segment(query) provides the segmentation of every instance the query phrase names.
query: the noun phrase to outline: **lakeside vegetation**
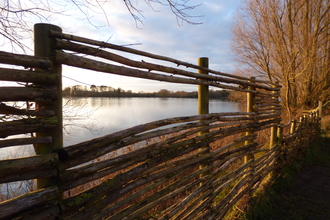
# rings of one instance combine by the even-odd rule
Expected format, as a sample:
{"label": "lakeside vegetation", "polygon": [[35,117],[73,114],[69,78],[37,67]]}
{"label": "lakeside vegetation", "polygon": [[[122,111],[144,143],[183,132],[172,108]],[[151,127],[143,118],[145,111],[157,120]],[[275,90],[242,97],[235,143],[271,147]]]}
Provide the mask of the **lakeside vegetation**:
{"label": "lakeside vegetation", "polygon": [[[138,92],[134,92],[131,90],[124,90],[120,88],[115,88],[108,86],[97,86],[93,85],[89,87],[88,86],[74,85],[76,86],[68,87],[64,88],[63,93],[63,97],[159,97],[182,98],[197,98],[198,96],[197,91],[190,92],[184,91],[175,91],[175,92],[164,89],[162,89],[157,92],[144,92],[142,91]],[[227,90],[209,90],[209,99],[220,99],[227,100],[230,94]]]}

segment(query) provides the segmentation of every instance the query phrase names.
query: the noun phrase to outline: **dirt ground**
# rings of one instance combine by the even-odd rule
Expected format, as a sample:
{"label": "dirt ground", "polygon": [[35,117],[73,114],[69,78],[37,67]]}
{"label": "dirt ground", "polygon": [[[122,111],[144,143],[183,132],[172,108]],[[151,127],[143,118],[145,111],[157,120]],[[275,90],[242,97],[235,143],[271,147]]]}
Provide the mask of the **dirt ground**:
{"label": "dirt ground", "polygon": [[278,196],[271,197],[268,201],[270,205],[270,211],[269,215],[260,216],[254,219],[275,220],[330,220],[330,138],[325,138],[322,142],[319,147],[318,153],[316,153],[311,161],[302,164],[299,170],[286,185],[274,189],[273,193]]}

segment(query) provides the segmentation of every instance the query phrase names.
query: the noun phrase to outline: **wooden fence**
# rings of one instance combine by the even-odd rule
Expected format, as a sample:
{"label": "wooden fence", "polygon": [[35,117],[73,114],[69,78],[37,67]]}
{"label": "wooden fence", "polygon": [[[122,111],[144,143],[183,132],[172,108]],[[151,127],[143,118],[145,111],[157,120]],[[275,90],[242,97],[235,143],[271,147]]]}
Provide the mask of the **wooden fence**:
{"label": "wooden fence", "polygon": [[[65,34],[58,27],[44,24],[35,24],[35,56],[31,56],[0,52],[0,63],[22,66],[27,69],[0,68],[0,80],[27,83],[20,87],[0,87],[0,113],[6,121],[0,123],[0,148],[20,145],[33,144],[36,152],[35,156],[0,160],[0,184],[11,184],[26,180],[37,179],[37,189],[23,195],[0,202],[0,219],[179,219],[221,219],[242,198],[251,195],[264,179],[297,156],[313,137],[317,137],[320,116],[314,112],[286,125],[281,125],[280,86],[275,83],[232,75],[208,69],[207,65],[196,65],[165,57],[107,43]],[[194,84],[200,86],[200,96],[207,100],[208,86],[247,93],[249,98],[247,112],[216,113],[208,114],[207,107],[201,107],[200,115],[170,118],[139,125],[97,138],[63,148],[62,139],[61,64],[108,73],[174,83]],[[272,130],[268,144],[256,142],[262,132]],[[117,55],[115,50],[145,57],[138,61]],[[143,61],[145,58],[170,62],[168,66]],[[27,109],[15,108],[14,101],[23,101],[27,103]],[[5,138],[18,134],[31,134],[31,137]],[[102,61],[98,58],[106,59],[111,62]],[[204,63],[208,60],[204,58],[200,60]],[[35,102],[35,107],[29,108]]]}

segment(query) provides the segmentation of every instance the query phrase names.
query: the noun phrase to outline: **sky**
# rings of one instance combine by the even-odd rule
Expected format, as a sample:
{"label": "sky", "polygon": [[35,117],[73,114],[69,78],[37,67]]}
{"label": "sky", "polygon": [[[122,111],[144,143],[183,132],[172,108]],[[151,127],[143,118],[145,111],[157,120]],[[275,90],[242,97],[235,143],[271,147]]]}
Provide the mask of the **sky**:
{"label": "sky", "polygon": [[[228,1],[220,0],[192,0],[187,3],[190,5],[201,5],[187,13],[191,15],[201,16],[191,20],[195,22],[200,22],[203,24],[195,25],[178,22],[175,16],[168,7],[157,4],[153,4],[151,9],[144,1],[131,0],[134,5],[142,11],[144,18],[141,17],[143,24],[137,23],[129,13],[122,0],[112,0],[103,6],[104,12],[107,14],[106,19],[102,11],[95,12],[90,9],[85,9],[85,13],[91,16],[89,20],[82,17],[73,16],[80,14],[79,10],[73,7],[66,8],[66,14],[72,14],[72,16],[51,16],[49,21],[53,24],[61,27],[64,33],[66,33],[120,45],[135,44],[132,48],[177,59],[185,62],[196,63],[199,57],[209,57],[209,68],[223,72],[232,73],[235,71],[235,62],[230,48],[231,32],[231,28],[233,24],[237,8],[241,6],[242,0],[232,0]],[[63,87],[71,86],[79,84],[88,86],[92,84],[98,86],[103,85],[126,90],[151,92],[166,89],[172,91],[197,91],[197,85],[190,85],[174,84],[113,75],[106,73],[93,72],[85,70],[64,66],[63,69]],[[133,56],[132,59],[137,58]]]}

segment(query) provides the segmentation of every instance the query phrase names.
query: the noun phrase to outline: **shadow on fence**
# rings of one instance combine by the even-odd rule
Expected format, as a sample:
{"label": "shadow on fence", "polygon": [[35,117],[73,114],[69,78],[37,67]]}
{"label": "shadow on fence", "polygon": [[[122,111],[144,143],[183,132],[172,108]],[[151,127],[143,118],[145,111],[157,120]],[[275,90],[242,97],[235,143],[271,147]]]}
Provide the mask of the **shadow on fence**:
{"label": "shadow on fence", "polygon": [[[307,146],[309,141],[318,136],[320,115],[317,111],[301,117],[300,121],[293,121],[286,125],[281,125],[280,86],[276,83],[231,75],[177,60],[107,43],[61,33],[59,28],[51,25],[37,24],[35,28],[36,38],[36,56],[31,56],[0,52],[1,62],[31,68],[23,69],[0,68],[0,80],[24,82],[26,87],[0,87],[0,115],[18,115],[21,119],[7,121],[0,123],[0,148],[33,143],[37,156],[0,160],[0,183],[11,183],[24,180],[37,179],[37,189],[32,192],[0,202],[0,219],[188,219],[220,219],[243,197],[251,195],[268,175],[276,175],[276,171],[288,163]],[[217,113],[203,113],[193,116],[170,118],[139,125],[101,137],[63,148],[62,140],[61,79],[61,68],[62,64],[109,73],[174,83],[183,83],[214,87],[247,93],[249,98],[247,112]],[[175,64],[179,67],[165,66],[142,61],[136,61],[114,54],[113,49]],[[256,142],[259,132],[271,129],[271,136],[268,144]],[[33,133],[32,137],[4,139],[9,135]],[[27,102],[27,109],[17,108],[11,104],[15,101]],[[112,62],[102,62],[92,57],[108,59]],[[138,147],[133,145],[145,141],[145,145]],[[35,108],[29,108],[31,102],[37,103]],[[196,69],[207,74],[195,73]]]}

